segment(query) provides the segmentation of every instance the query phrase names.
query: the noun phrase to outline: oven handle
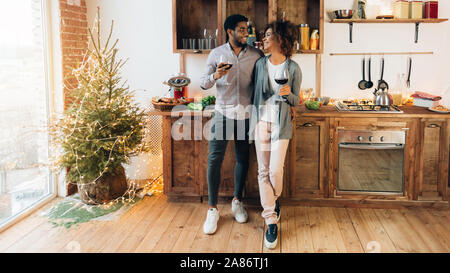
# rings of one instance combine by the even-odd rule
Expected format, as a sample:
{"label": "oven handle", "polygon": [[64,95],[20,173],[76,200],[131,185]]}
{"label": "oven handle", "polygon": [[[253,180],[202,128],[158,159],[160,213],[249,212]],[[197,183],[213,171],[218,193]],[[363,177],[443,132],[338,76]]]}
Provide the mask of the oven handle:
{"label": "oven handle", "polygon": [[404,149],[404,144],[399,145],[393,144],[374,145],[370,145],[350,144],[341,144],[343,143],[339,144],[339,147],[350,149],[367,150],[376,150],[397,149],[399,150]]}

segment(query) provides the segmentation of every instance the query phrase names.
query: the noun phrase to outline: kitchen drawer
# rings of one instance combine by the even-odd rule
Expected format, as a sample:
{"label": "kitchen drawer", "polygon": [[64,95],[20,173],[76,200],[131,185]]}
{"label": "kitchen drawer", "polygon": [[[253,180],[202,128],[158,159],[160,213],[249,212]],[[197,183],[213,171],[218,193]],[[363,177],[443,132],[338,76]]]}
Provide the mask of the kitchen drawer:
{"label": "kitchen drawer", "polygon": [[372,130],[389,130],[407,128],[408,121],[406,119],[384,118],[335,118],[335,122],[336,128],[340,129],[345,128],[345,129]]}

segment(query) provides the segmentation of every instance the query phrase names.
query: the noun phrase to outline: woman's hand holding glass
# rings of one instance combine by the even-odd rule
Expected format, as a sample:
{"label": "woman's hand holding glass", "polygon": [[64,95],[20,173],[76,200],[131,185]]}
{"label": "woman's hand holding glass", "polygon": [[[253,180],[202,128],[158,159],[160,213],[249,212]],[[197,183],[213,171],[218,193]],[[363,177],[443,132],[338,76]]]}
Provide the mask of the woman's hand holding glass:
{"label": "woman's hand holding glass", "polygon": [[284,69],[277,71],[276,75],[275,76],[275,82],[280,85],[279,92],[279,98],[276,100],[280,101],[284,101],[285,103],[286,99],[282,97],[290,94],[291,93],[291,89],[289,85],[287,84],[288,82],[289,77],[287,69],[284,68]]}
{"label": "woman's hand holding glass", "polygon": [[279,95],[280,97],[287,96],[291,93],[291,87],[287,84],[282,86],[281,86],[279,90]]}

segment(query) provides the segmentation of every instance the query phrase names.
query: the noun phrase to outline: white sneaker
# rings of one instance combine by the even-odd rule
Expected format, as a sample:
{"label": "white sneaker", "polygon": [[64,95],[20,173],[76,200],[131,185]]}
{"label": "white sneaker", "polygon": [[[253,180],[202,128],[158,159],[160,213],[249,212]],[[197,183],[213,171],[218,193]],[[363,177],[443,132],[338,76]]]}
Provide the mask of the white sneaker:
{"label": "white sneaker", "polygon": [[248,215],[246,211],[243,206],[242,202],[236,199],[232,201],[232,211],[237,222],[239,223],[243,223],[247,222],[248,218]]}
{"label": "white sneaker", "polygon": [[203,230],[205,234],[214,234],[216,231],[217,227],[217,223],[220,217],[219,212],[216,208],[210,208],[207,213],[207,217],[205,221],[203,226]]}

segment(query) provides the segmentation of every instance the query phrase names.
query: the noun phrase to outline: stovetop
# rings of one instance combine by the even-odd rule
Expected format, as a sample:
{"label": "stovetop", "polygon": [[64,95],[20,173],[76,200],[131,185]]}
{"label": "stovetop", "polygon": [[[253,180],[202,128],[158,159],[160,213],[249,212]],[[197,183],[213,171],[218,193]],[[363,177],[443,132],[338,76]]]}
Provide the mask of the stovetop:
{"label": "stovetop", "polygon": [[368,100],[361,100],[357,102],[347,101],[340,101],[336,102],[335,106],[339,112],[353,112],[376,113],[403,113],[403,111],[398,108],[398,107],[394,105],[388,106],[390,107],[384,106],[374,105],[372,101]]}

